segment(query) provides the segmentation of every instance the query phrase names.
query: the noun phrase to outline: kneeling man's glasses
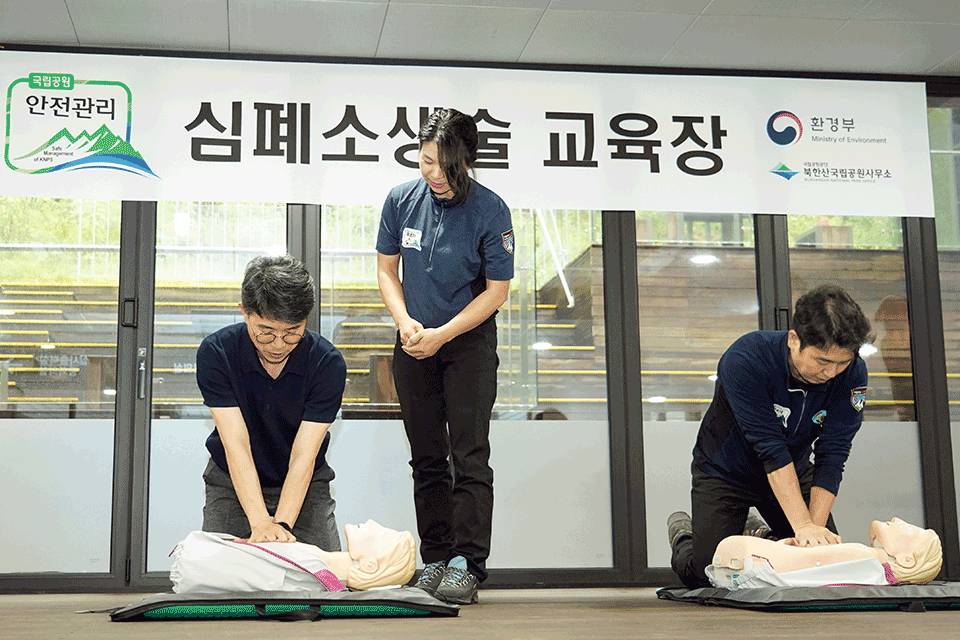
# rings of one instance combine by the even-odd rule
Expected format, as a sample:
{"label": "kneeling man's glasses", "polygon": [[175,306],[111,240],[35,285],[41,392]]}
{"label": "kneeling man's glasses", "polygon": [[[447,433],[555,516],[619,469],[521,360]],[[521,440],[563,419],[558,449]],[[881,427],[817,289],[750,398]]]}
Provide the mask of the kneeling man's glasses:
{"label": "kneeling man's glasses", "polygon": [[[270,332],[261,332],[256,334],[255,338],[258,343],[265,344],[273,343],[278,336]],[[281,336],[282,341],[287,344],[296,344],[301,340],[303,336],[299,334],[290,333],[286,333]]]}

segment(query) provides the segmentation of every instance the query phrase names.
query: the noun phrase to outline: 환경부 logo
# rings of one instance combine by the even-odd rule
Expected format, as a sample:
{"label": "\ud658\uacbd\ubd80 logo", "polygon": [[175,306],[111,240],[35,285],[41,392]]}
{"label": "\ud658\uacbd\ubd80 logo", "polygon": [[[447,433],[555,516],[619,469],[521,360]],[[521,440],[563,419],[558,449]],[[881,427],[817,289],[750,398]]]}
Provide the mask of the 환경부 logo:
{"label": "\ud658\uacbd\ubd80 logo", "polygon": [[803,127],[801,121],[796,115],[789,111],[781,110],[771,115],[767,122],[766,128],[768,137],[776,144],[783,146],[794,144],[799,141],[803,133]]}

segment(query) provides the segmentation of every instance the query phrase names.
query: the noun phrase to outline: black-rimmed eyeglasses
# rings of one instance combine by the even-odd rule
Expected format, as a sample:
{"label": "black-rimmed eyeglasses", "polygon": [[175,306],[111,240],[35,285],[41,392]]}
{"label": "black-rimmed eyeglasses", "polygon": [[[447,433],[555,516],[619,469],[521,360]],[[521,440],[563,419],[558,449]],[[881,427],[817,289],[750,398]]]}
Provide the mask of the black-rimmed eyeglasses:
{"label": "black-rimmed eyeglasses", "polygon": [[[256,341],[261,344],[270,344],[274,342],[278,336],[271,332],[260,332],[255,335]],[[292,345],[298,344],[302,340],[303,336],[301,334],[285,333],[281,337],[282,341],[287,344]]]}

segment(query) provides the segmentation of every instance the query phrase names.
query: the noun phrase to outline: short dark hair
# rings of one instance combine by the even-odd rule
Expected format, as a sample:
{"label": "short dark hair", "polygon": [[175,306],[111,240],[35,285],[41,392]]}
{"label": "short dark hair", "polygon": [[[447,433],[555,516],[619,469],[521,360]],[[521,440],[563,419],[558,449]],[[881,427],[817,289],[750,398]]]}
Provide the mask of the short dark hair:
{"label": "short dark hair", "polygon": [[313,279],[302,262],[288,254],[281,256],[258,256],[248,263],[241,288],[241,301],[246,312],[253,313],[265,318],[291,324],[298,324],[307,318],[315,304],[315,289]]}
{"label": "short dark hair", "polygon": [[478,128],[473,118],[455,109],[439,109],[429,116],[420,129],[418,137],[420,147],[427,142],[435,142],[438,148],[439,160],[447,180],[454,192],[451,205],[456,206],[462,203],[468,195],[471,185],[468,169],[473,167],[477,159],[478,137]]}
{"label": "short dark hair", "polygon": [[856,357],[862,344],[872,342],[871,325],[859,306],[846,291],[837,285],[826,284],[817,287],[802,295],[797,301],[793,318],[793,329],[799,337],[801,350],[808,346],[826,349],[835,346],[841,349],[852,351]]}

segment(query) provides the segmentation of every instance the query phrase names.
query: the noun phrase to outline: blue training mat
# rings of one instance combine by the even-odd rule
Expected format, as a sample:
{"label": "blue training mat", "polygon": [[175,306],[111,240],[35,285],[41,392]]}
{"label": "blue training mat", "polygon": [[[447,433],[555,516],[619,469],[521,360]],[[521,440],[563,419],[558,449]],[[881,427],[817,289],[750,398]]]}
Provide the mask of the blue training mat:
{"label": "blue training mat", "polygon": [[216,595],[163,593],[152,595],[137,603],[110,611],[112,621],[232,619],[317,620],[327,617],[357,617],[458,616],[459,606],[442,602],[417,587],[402,587],[394,589],[308,593],[288,592],[262,592]]}
{"label": "blue training mat", "polygon": [[732,590],[713,588],[688,589],[684,587],[669,587],[658,589],[657,596],[662,599],[712,606],[722,606],[763,611],[887,610],[924,611],[930,609],[960,609],[960,583],[935,581],[924,585],[867,586],[781,587],[756,588]]}

